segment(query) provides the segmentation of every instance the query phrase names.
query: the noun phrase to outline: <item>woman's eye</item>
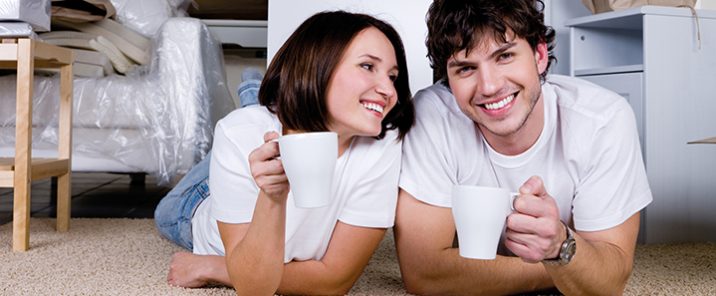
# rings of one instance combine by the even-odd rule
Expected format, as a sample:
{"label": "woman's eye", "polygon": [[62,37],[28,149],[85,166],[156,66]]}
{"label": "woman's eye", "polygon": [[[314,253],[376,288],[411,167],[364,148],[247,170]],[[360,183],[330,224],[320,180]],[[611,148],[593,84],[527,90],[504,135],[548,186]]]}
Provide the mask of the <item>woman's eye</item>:
{"label": "woman's eye", "polygon": [[373,65],[369,63],[362,63],[360,66],[365,69],[369,71],[372,71],[373,69]]}
{"label": "woman's eye", "polygon": [[398,76],[399,75],[394,74],[390,74],[389,77],[389,79],[393,82],[395,82],[397,80]]}

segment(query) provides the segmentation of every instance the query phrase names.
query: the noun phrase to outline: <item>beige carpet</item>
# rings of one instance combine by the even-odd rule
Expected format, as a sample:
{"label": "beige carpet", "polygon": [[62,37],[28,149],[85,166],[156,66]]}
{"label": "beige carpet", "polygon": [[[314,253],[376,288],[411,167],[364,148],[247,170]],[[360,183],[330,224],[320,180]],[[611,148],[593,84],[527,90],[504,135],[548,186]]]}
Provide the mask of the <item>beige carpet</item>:
{"label": "beige carpet", "polygon": [[[234,295],[233,290],[225,288],[186,289],[168,286],[165,281],[166,269],[171,254],[181,249],[159,237],[152,219],[73,219],[69,233],[56,233],[54,229],[54,219],[31,219],[31,250],[24,253],[11,252],[11,223],[0,226],[0,295]],[[716,295],[716,243],[703,244],[653,245],[638,247],[635,269],[626,292],[627,295]],[[406,295],[401,285],[399,272],[394,256],[392,236],[387,236],[350,295]]]}

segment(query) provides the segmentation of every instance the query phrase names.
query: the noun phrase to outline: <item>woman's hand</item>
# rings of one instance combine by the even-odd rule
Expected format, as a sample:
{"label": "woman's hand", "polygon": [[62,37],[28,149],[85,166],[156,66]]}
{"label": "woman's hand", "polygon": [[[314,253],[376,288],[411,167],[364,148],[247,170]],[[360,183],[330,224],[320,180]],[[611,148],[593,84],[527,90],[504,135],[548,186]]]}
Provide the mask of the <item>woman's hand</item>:
{"label": "woman's hand", "polygon": [[249,163],[252,175],[256,183],[260,189],[268,197],[275,201],[282,202],[286,200],[288,193],[290,189],[287,177],[281,162],[278,158],[280,155],[278,142],[274,140],[280,136],[274,131],[265,133],[264,138],[265,143],[260,146],[250,153],[249,158]]}

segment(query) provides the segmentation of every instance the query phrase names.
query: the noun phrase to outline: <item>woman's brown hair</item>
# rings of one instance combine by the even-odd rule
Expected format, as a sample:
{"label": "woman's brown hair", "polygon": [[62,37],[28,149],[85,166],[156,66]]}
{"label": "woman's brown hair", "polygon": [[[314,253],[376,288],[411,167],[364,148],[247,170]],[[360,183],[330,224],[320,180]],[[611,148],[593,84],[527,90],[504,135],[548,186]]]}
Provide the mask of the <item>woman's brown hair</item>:
{"label": "woman's brown hair", "polygon": [[398,75],[394,83],[397,95],[397,104],[382,121],[382,130],[378,138],[382,138],[387,130],[397,128],[401,139],[414,123],[414,111],[408,79],[408,72],[404,49],[401,39],[393,27],[382,21],[367,15],[342,11],[318,12],[300,25],[277,52],[266,72],[259,91],[259,101],[278,117],[285,129],[305,131],[326,131],[329,123],[329,116],[326,103],[328,85],[345,51],[358,33],[370,27],[376,28],[388,38],[394,48],[398,69]]}

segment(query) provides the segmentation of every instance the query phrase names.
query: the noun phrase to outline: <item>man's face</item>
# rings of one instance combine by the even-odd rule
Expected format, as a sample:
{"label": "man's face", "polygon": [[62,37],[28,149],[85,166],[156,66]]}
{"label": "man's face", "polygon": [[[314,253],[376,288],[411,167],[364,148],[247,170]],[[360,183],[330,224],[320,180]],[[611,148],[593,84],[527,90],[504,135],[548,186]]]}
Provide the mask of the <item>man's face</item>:
{"label": "man's face", "polygon": [[548,60],[547,49],[545,43],[540,43],[534,52],[525,39],[515,38],[513,33],[508,32],[505,44],[486,36],[468,54],[466,50],[459,51],[447,61],[447,74],[450,87],[462,112],[476,122],[489,141],[492,138],[509,138],[517,133],[524,134],[524,129],[538,129],[537,136],[542,128],[542,118],[528,121],[530,114],[541,97],[541,87],[539,75],[545,71]]}

